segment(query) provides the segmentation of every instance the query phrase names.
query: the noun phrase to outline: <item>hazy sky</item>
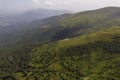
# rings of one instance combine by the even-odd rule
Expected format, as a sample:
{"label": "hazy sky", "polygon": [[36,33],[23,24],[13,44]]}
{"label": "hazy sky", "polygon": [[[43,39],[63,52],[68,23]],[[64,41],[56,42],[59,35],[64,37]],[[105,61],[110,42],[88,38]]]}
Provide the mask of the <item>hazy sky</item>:
{"label": "hazy sky", "polygon": [[54,9],[65,10],[78,11],[82,11],[86,10],[99,8],[109,6],[119,6],[120,8],[120,0],[0,0],[0,11],[5,11],[3,10],[12,11],[18,11],[30,9],[37,8],[41,8]]}

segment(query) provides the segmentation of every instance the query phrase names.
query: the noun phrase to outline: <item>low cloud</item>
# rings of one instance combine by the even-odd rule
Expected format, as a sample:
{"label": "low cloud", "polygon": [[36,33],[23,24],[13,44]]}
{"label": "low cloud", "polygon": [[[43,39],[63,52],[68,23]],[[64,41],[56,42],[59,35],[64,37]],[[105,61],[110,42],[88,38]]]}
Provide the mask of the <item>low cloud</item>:
{"label": "low cloud", "polygon": [[37,8],[39,5],[39,0],[32,0],[32,1]]}
{"label": "low cloud", "polygon": [[45,5],[49,6],[53,6],[55,4],[51,1],[45,1],[45,3],[44,1]]}
{"label": "low cloud", "polygon": [[67,5],[68,5],[68,2],[65,2],[62,4]]}

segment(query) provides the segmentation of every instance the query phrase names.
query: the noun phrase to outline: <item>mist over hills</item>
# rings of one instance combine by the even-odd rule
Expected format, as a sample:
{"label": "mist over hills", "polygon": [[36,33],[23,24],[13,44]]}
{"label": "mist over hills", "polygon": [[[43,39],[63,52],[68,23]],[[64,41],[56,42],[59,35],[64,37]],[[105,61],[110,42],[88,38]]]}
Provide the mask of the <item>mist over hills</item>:
{"label": "mist over hills", "polygon": [[0,25],[3,26],[7,26],[16,24],[21,23],[25,23],[30,22],[36,20],[44,19],[52,16],[60,15],[66,13],[71,13],[71,11],[63,10],[59,11],[61,10],[55,10],[41,9],[32,9],[34,10],[30,10],[23,12],[20,13],[16,12],[11,13],[7,12],[9,13],[5,12],[4,11],[4,15],[3,12],[0,16],[1,20],[0,18]]}
{"label": "mist over hills", "polygon": [[[120,80],[120,76],[119,78],[120,72],[119,73],[120,67],[119,68],[120,63],[120,8],[118,7],[106,7],[101,9],[100,9],[81,12],[72,14],[68,11],[64,13],[58,11],[53,12],[55,11],[50,12],[45,10],[37,11],[36,10],[31,12],[32,11],[22,14],[21,18],[18,17],[18,21],[20,20],[25,21],[27,20],[31,22],[23,23],[19,23],[9,26],[1,28],[0,29],[0,79],[3,80]],[[42,16],[42,18],[38,17],[39,15],[43,14],[47,16]],[[44,13],[47,12],[46,14]],[[34,14],[35,16],[32,15]]]}

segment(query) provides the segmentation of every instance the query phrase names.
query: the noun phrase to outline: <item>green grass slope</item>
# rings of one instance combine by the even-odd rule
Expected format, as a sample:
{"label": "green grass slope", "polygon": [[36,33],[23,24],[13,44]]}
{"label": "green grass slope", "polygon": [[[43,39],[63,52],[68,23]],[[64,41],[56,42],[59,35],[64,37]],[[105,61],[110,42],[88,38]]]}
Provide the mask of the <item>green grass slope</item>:
{"label": "green grass slope", "polygon": [[[120,12],[120,8],[118,7],[108,7],[104,8],[96,10],[87,11],[73,14],[66,14],[59,16],[57,16],[42,20],[43,21],[37,21],[33,22],[30,26],[34,26],[36,27],[32,27],[32,29],[30,29],[25,33],[23,37],[24,37],[24,41],[29,42],[34,41],[32,42],[37,41],[37,42],[42,41],[52,41],[61,40],[65,38],[69,38],[85,34],[88,34],[92,32],[99,31],[100,29],[104,29],[109,28],[115,26],[120,26],[120,14],[119,16]],[[36,24],[37,26],[35,26]],[[31,36],[28,36],[29,35]]]}

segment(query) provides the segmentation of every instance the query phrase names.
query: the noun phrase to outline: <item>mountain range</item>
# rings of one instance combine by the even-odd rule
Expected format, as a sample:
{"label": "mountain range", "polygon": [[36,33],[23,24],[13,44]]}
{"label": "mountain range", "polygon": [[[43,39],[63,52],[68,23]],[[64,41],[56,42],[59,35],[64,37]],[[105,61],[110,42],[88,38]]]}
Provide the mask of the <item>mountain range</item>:
{"label": "mountain range", "polygon": [[[38,19],[34,20],[29,19],[27,20],[31,22],[23,23],[19,23],[0,29],[0,79],[3,80],[119,80],[120,71],[120,8],[118,7],[105,7],[105,8],[76,13],[67,13],[60,15],[55,15],[59,13],[57,13],[53,16],[42,19]],[[29,16],[30,12],[29,11],[26,17]]]}

